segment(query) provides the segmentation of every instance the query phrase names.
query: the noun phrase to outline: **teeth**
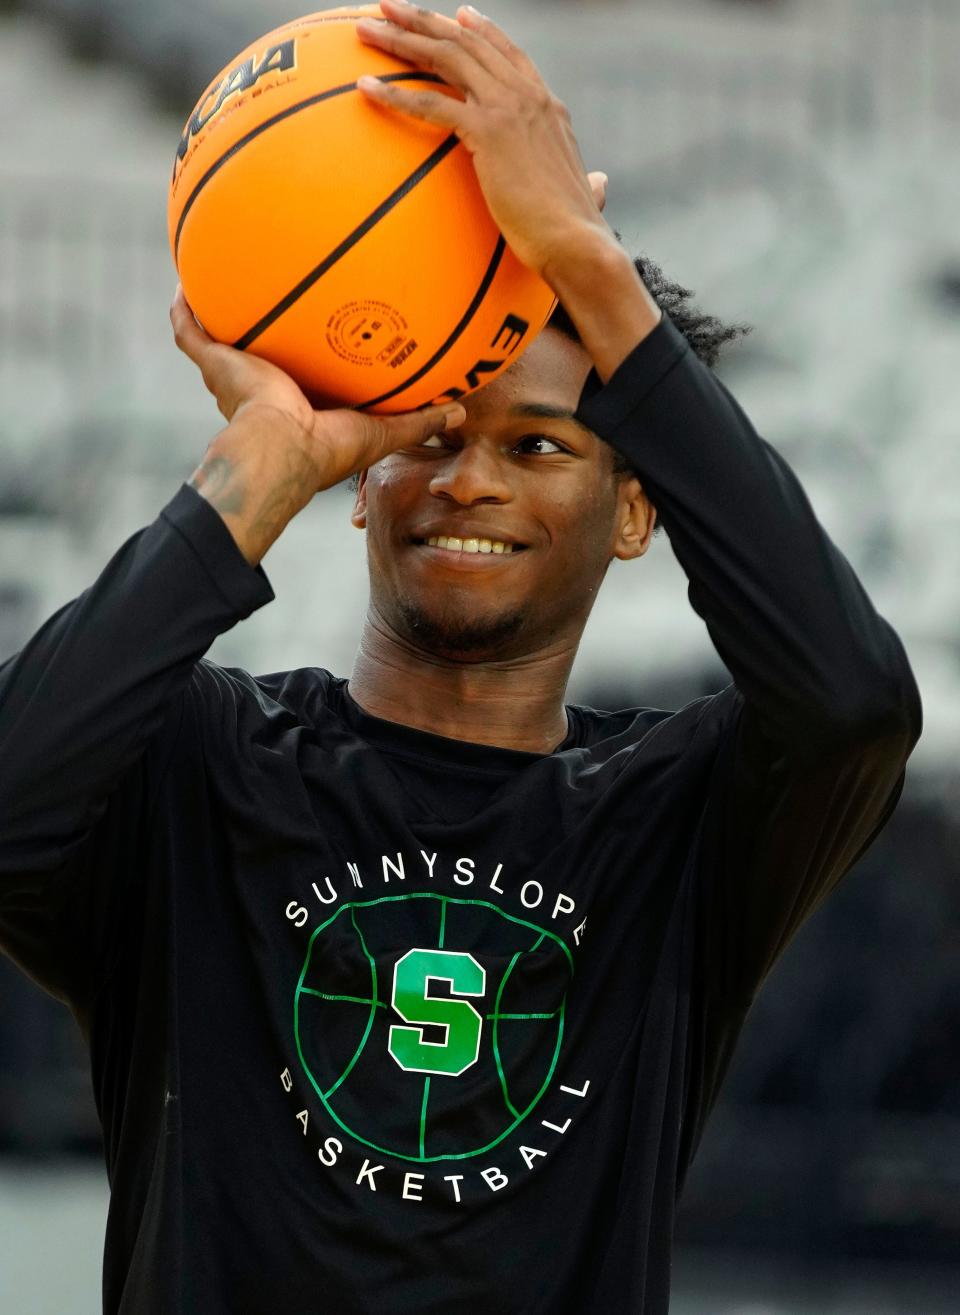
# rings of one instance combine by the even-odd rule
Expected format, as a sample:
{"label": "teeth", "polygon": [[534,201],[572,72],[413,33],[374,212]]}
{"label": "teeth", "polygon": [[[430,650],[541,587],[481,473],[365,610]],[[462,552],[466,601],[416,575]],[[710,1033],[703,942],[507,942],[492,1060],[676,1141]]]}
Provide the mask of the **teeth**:
{"label": "teeth", "polygon": [[470,538],[463,540],[457,537],[440,535],[428,537],[427,545],[458,552],[474,553],[512,554],[515,545],[487,539]]}

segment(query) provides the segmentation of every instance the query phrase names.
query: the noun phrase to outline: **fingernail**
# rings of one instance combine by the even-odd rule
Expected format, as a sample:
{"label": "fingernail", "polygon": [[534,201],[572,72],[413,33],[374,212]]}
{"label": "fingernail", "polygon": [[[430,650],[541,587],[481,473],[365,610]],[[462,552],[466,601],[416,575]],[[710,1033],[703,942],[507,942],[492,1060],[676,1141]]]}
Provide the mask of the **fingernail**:
{"label": "fingernail", "polygon": [[466,418],[465,408],[460,404],[454,404],[447,409],[444,413],[444,428],[449,429],[457,426],[463,423]]}

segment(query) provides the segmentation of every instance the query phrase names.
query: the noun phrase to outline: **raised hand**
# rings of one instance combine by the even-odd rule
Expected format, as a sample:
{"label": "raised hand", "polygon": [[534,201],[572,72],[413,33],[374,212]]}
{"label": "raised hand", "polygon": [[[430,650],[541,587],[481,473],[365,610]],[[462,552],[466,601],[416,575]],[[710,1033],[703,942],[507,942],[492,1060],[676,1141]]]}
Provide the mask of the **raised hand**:
{"label": "raised hand", "polygon": [[551,284],[552,269],[586,240],[608,239],[614,247],[617,239],[601,214],[606,190],[606,176],[585,171],[566,108],[547,86],[529,57],[494,23],[467,5],[459,8],[456,20],[401,0],[379,0],[385,19],[365,18],[356,23],[360,39],[439,76],[458,95],[426,90],[414,90],[370,76],[358,79],[358,88],[386,109],[399,111],[455,132],[472,157],[479,182],[495,222],[517,257]]}
{"label": "raised hand", "polygon": [[178,284],[170,312],[177,347],[196,364],[228,425],[212,442],[189,482],[221,515],[248,561],[255,566],[288,523],[319,491],[330,488],[396,450],[421,443],[446,428],[464,423],[465,410],[457,403],[392,415],[369,414],[348,408],[316,409],[286,372],[258,357],[214,340],[199,326]]}

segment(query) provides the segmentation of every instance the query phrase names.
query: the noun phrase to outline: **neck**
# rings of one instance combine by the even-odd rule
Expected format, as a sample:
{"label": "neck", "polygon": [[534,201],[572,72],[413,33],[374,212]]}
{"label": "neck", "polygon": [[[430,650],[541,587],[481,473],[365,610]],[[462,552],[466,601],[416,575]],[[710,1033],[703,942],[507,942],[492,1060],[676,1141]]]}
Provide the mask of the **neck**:
{"label": "neck", "polygon": [[538,753],[550,753],[568,734],[563,697],[578,645],[564,641],[553,648],[494,660],[468,661],[445,657],[419,649],[397,634],[372,609],[367,615],[356,660],[348,685],[351,696],[368,714],[451,738]]}

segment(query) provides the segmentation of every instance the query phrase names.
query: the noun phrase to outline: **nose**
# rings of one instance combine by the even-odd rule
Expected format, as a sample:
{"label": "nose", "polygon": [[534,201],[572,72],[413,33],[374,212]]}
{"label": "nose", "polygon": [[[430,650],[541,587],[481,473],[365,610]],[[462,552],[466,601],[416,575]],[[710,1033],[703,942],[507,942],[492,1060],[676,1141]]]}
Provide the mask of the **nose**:
{"label": "nose", "polygon": [[509,482],[506,464],[496,452],[482,443],[466,443],[437,463],[428,488],[434,496],[445,498],[465,506],[487,502],[502,503],[510,501],[513,495]]}

